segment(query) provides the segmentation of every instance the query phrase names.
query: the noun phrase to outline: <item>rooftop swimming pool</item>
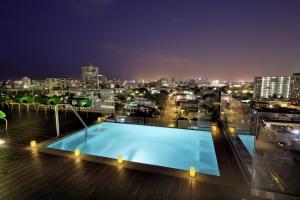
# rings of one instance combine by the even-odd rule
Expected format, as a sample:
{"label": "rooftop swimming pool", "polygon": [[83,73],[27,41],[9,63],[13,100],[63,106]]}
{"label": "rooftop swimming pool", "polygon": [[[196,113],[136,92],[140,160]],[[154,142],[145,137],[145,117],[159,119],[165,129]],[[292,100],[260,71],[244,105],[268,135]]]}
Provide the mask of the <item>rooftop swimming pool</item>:
{"label": "rooftop swimming pool", "polygon": [[172,168],[182,170],[188,170],[191,166],[195,167],[197,172],[216,176],[220,176],[213,140],[211,133],[207,131],[189,130],[180,129],[138,125],[103,122],[88,128],[88,139],[85,141],[85,131],[82,130],[47,145],[47,148],[69,151],[73,151],[78,147],[81,153],[109,158],[116,159],[118,155],[122,155],[123,159],[128,161]]}
{"label": "rooftop swimming pool", "polygon": [[254,154],[255,136],[252,135],[238,134],[238,138],[239,137],[241,141],[244,145],[251,156],[253,157]]}

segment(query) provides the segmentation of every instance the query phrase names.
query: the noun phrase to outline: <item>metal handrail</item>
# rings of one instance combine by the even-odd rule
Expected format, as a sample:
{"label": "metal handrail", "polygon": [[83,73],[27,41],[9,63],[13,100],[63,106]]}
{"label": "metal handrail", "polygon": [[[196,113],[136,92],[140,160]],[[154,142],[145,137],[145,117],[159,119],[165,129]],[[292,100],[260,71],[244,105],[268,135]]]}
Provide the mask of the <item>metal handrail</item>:
{"label": "metal handrail", "polygon": [[0,118],[1,119],[5,120],[6,126],[6,132],[8,128],[8,123],[6,118]]}
{"label": "metal handrail", "polygon": [[57,137],[61,136],[60,135],[59,119],[58,111],[58,107],[61,106],[69,106],[71,109],[75,114],[82,124],[84,125],[85,129],[85,139],[87,139],[87,131],[88,127],[81,117],[78,113],[74,108],[72,105],[68,104],[57,104],[57,106],[56,104],[54,108],[55,110],[55,117],[56,127]]}

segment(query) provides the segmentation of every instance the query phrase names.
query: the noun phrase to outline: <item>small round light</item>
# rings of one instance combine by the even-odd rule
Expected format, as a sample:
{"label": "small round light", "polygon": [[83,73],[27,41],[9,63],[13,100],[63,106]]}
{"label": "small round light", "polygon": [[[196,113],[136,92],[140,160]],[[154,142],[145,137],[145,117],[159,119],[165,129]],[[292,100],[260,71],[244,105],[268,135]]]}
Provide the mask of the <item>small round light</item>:
{"label": "small round light", "polygon": [[30,144],[31,148],[36,148],[37,144],[38,143],[34,140],[30,142]]}
{"label": "small round light", "polygon": [[75,157],[79,157],[80,155],[80,149],[78,148],[76,148],[74,152]]}
{"label": "small round light", "polygon": [[121,164],[123,163],[123,159],[122,155],[118,155],[117,157],[117,161],[120,165]]}
{"label": "small round light", "polygon": [[215,132],[216,130],[217,132],[217,125],[212,125],[211,128],[211,130]]}
{"label": "small round light", "polygon": [[196,175],[196,168],[192,166],[191,166],[189,170],[189,173],[190,177],[195,177]]}

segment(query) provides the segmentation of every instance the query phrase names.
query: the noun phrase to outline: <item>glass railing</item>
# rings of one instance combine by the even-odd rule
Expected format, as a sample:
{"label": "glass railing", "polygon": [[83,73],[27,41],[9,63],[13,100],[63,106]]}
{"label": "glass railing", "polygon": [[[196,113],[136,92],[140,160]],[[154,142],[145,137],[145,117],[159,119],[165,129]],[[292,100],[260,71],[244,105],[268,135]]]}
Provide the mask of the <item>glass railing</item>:
{"label": "glass railing", "polygon": [[263,112],[254,109],[248,104],[243,103],[226,94],[221,95],[220,117],[225,131],[233,146],[239,160],[248,176],[251,187],[256,190],[267,191],[276,194],[285,194],[295,196],[300,196],[300,135],[300,114],[294,114],[271,112]]}

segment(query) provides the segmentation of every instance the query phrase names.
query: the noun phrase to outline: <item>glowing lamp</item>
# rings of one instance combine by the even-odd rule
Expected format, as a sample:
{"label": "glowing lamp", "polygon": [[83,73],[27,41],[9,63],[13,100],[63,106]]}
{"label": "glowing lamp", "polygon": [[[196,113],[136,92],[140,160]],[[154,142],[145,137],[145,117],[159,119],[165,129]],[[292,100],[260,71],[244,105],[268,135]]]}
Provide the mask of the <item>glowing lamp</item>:
{"label": "glowing lamp", "polygon": [[75,157],[79,157],[80,155],[80,149],[78,148],[76,148],[74,152]]}
{"label": "glowing lamp", "polygon": [[117,157],[117,161],[120,165],[121,164],[123,163],[123,159],[122,155],[118,155]]}
{"label": "glowing lamp", "polygon": [[0,145],[5,143],[5,141],[4,140],[0,140]]}
{"label": "glowing lamp", "polygon": [[228,129],[231,134],[234,134],[235,132],[235,128],[233,127],[229,127]]}
{"label": "glowing lamp", "polygon": [[216,125],[212,125],[211,127],[212,131],[215,131],[213,132],[217,131],[217,126]]}
{"label": "glowing lamp", "polygon": [[189,170],[189,173],[190,177],[195,177],[196,175],[196,171],[195,167],[191,166]]}
{"label": "glowing lamp", "polygon": [[97,121],[101,122],[101,120],[102,120],[100,116],[99,118],[98,116]]}
{"label": "glowing lamp", "polygon": [[31,148],[36,148],[37,144],[35,140],[31,141],[30,144]]}
{"label": "glowing lamp", "polygon": [[168,127],[174,127],[174,124],[169,124]]}

